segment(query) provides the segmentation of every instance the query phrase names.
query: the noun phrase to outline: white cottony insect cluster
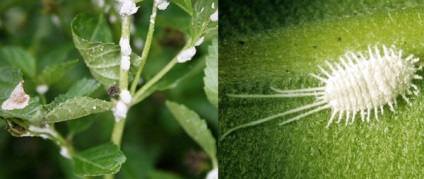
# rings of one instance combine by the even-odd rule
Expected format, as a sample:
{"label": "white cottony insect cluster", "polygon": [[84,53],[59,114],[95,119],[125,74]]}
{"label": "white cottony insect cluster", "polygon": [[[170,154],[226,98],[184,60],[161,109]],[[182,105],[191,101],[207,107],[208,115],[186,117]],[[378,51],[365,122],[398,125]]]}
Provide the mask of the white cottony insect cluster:
{"label": "white cottony insect cluster", "polygon": [[196,53],[196,49],[193,45],[193,47],[191,47],[183,51],[178,55],[177,60],[179,63],[183,63],[191,60],[192,58]]}
{"label": "white cottony insect cluster", "polygon": [[362,121],[370,121],[371,112],[374,114],[377,121],[379,112],[383,113],[383,106],[387,104],[390,110],[394,112],[397,105],[396,99],[400,95],[410,106],[411,104],[406,95],[419,95],[419,88],[411,82],[415,79],[421,79],[423,78],[415,73],[423,67],[416,68],[413,64],[420,60],[410,55],[406,58],[402,58],[402,50],[396,50],[394,46],[388,48],[383,45],[383,55],[377,46],[368,48],[368,58],[361,53],[354,53],[350,52],[346,53],[344,57],[340,57],[340,63],[333,63],[326,62],[330,72],[320,67],[319,68],[324,77],[314,74],[311,75],[321,81],[325,85],[321,87],[291,90],[286,90],[272,89],[280,94],[262,95],[228,95],[231,97],[254,98],[273,97],[291,97],[316,96],[316,102],[303,106],[250,123],[239,126],[231,129],[222,136],[221,140],[230,133],[238,129],[259,124],[279,117],[306,110],[312,109],[308,111],[283,122],[281,125],[295,121],[309,115],[325,109],[332,109],[332,113],[326,127],[330,125],[338,115],[337,123],[339,123],[345,115],[346,125],[354,122],[356,115],[360,115]]}
{"label": "white cottony insect cluster", "polygon": [[132,52],[132,50],[129,43],[129,39],[127,38],[121,37],[120,41],[121,53],[121,61],[120,68],[123,70],[128,71],[130,68],[130,56]]}
{"label": "white cottony insect cluster", "polygon": [[216,167],[214,168],[212,169],[214,170],[209,171],[206,177],[206,179],[218,179],[218,168]]}
{"label": "white cottony insect cluster", "polygon": [[136,13],[139,7],[136,7],[136,5],[134,1],[130,0],[120,0],[119,2],[123,5],[121,6],[119,14],[122,16],[130,16]]}
{"label": "white cottony insect cluster", "polygon": [[122,92],[120,94],[120,100],[116,103],[115,107],[112,110],[113,114],[117,123],[119,121],[122,119],[125,119],[128,111],[129,105],[132,99],[132,97],[129,91],[127,90],[122,90]]}
{"label": "white cottony insect cluster", "polygon": [[169,3],[167,0],[155,0],[156,6],[159,8],[157,9],[164,10],[168,7]]}
{"label": "white cottony insect cluster", "polygon": [[214,22],[217,22],[218,20],[218,10],[217,10],[211,15],[210,16],[210,20]]}
{"label": "white cottony insect cluster", "polygon": [[129,43],[129,39],[121,37],[120,41],[121,53],[121,63],[120,68],[123,70],[128,71],[130,68],[130,56],[132,52],[132,50]]}
{"label": "white cottony insect cluster", "polygon": [[[119,43],[121,50],[121,62],[120,66],[121,70],[129,71],[130,67],[130,56],[132,52],[132,51],[129,40],[129,35],[122,35],[122,36]],[[119,1],[122,5],[120,10],[120,14],[122,18],[123,24],[129,23],[130,21],[130,16],[136,13],[139,7],[136,7],[136,5],[134,1],[130,0],[121,0]]]}
{"label": "white cottony insect cluster", "polygon": [[43,138],[44,139],[48,139],[51,137],[49,136],[56,137],[57,137],[57,135],[52,129],[50,125],[47,124],[41,127],[30,125],[28,129],[30,131],[28,132],[23,134],[19,137],[31,137],[38,136]]}
{"label": "white cottony insect cluster", "polygon": [[203,43],[204,39],[204,36],[202,36],[195,44],[195,46],[199,46]]}

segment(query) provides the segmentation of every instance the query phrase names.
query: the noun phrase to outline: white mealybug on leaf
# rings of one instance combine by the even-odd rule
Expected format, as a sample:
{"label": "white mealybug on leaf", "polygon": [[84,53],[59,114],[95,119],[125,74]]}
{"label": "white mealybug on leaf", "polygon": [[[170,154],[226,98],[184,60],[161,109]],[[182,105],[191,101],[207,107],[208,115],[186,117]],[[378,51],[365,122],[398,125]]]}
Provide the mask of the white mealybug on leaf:
{"label": "white mealybug on leaf", "polygon": [[357,114],[360,115],[361,120],[369,122],[371,114],[373,112],[377,121],[379,112],[383,113],[383,106],[387,104],[390,110],[394,112],[397,104],[396,100],[400,95],[410,106],[411,104],[406,95],[418,95],[419,91],[418,87],[412,83],[414,79],[421,79],[423,78],[415,73],[423,67],[416,68],[414,64],[420,60],[412,55],[402,59],[402,50],[396,50],[394,46],[388,48],[383,45],[383,55],[377,45],[376,46],[373,48],[368,46],[368,59],[361,52],[357,53],[347,52],[344,57],[340,57],[340,63],[330,63],[326,61],[329,71],[319,66],[318,67],[323,75],[310,74],[324,84],[320,87],[318,87],[290,90],[283,90],[272,88],[277,94],[261,95],[263,94],[228,94],[229,97],[248,98],[296,97],[313,96],[317,99],[315,102],[281,113],[274,115],[235,127],[223,134],[220,140],[222,140],[230,133],[241,128],[257,125],[270,120],[283,116],[311,109],[279,124],[284,125],[325,109],[331,109],[332,112],[326,127],[330,125],[338,115],[337,124],[345,117],[346,124],[352,124]]}

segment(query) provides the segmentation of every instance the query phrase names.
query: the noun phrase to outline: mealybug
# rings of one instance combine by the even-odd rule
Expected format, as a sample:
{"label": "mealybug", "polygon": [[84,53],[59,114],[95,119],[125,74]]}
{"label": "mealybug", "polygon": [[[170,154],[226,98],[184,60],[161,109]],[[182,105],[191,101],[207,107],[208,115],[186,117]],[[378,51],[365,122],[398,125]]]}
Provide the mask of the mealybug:
{"label": "mealybug", "polygon": [[231,129],[222,135],[221,141],[230,133],[241,128],[257,125],[276,118],[290,114],[311,109],[279,124],[284,125],[325,109],[331,109],[332,113],[326,127],[328,127],[338,114],[338,124],[345,115],[346,125],[353,123],[357,114],[361,115],[361,120],[369,122],[372,110],[377,121],[379,110],[383,115],[383,106],[387,104],[392,112],[397,105],[396,98],[400,95],[410,106],[411,104],[406,95],[414,94],[418,95],[419,91],[418,87],[412,83],[413,79],[421,79],[423,78],[415,73],[422,68],[415,68],[414,63],[420,60],[411,55],[406,58],[402,58],[402,50],[396,50],[394,46],[388,48],[383,45],[383,54],[381,54],[379,49],[376,45],[374,48],[368,47],[368,55],[367,59],[361,52],[357,53],[347,52],[344,57],[340,57],[340,63],[326,63],[330,71],[318,66],[323,76],[310,74],[325,85],[319,87],[290,90],[281,90],[272,88],[277,94],[264,95],[260,94],[229,94],[228,97],[249,98],[290,97],[297,97],[312,96],[316,97],[316,101],[310,104],[235,127]]}

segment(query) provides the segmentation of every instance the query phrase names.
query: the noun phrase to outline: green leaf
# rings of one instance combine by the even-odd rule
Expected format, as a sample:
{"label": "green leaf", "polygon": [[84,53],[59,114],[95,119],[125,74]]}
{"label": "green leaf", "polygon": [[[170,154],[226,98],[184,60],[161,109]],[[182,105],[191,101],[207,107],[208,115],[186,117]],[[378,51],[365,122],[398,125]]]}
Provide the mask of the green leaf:
{"label": "green leaf", "polygon": [[186,107],[170,101],[166,101],[166,105],[172,113],[182,127],[189,136],[197,143],[201,146],[206,153],[210,156],[212,160],[214,165],[217,165],[216,150],[216,142],[212,134],[208,128],[206,122],[200,118],[197,114]]}
{"label": "green leaf", "polygon": [[103,100],[90,98],[91,97],[74,97],[76,98],[69,99],[64,102],[59,104],[55,107],[49,111],[45,117],[46,123],[52,123],[70,120],[80,118],[91,114],[104,112],[112,109],[113,105],[112,103]]}
{"label": "green leaf", "polygon": [[[112,41],[111,32],[103,15],[96,16],[85,14],[80,14],[74,18],[71,25],[74,42],[76,47],[79,51],[94,78],[99,81],[103,85],[107,87],[116,84],[118,84],[119,80],[121,55],[120,54],[120,47],[113,43],[106,43]],[[141,57],[133,53],[131,56],[131,66],[129,72],[129,78],[132,79],[136,73],[136,69],[139,65],[141,61]]]}
{"label": "green leaf", "polygon": [[100,87],[100,84],[96,81],[92,79],[87,79],[85,78],[80,80],[70,88],[66,94],[71,97],[84,96],[88,96]]}
{"label": "green leaf", "polygon": [[5,59],[13,66],[22,70],[24,74],[33,79],[35,77],[36,73],[36,61],[34,57],[29,53],[22,48],[13,46],[7,46],[9,47],[4,47],[0,49],[0,57],[4,58]]}
{"label": "green leaf", "polygon": [[2,110],[0,107],[0,116],[4,117],[5,118],[17,118],[24,119],[32,121],[38,121],[38,120],[40,116],[38,115],[36,115],[38,111],[42,111],[42,107],[38,102],[36,98],[30,98],[28,106],[22,109],[6,110]]}
{"label": "green leaf", "polygon": [[[199,0],[195,2],[193,14],[190,30],[190,38],[188,44],[188,46],[192,46],[203,36],[217,29],[218,25],[217,22],[213,22],[210,20],[210,16],[217,11],[218,7],[218,5],[217,0]],[[214,8],[212,8],[212,4],[214,4]]]}
{"label": "green leaf", "polygon": [[194,14],[193,13],[193,9],[191,0],[172,0],[170,1],[176,4],[182,9],[188,13],[190,15]]}
{"label": "green leaf", "polygon": [[44,69],[49,66],[54,64],[61,63],[65,62],[65,60],[69,59],[69,55],[70,51],[74,49],[74,45],[73,42],[68,42],[68,41],[61,44],[59,45],[49,46],[48,52],[42,54],[37,56],[37,64],[38,64],[37,68],[40,69]]}
{"label": "green leaf", "polygon": [[208,99],[215,107],[218,107],[218,41],[215,37],[215,39],[213,39],[212,43],[209,47],[209,53],[206,57],[206,64],[204,81],[205,85],[204,89]]}
{"label": "green leaf", "polygon": [[76,63],[77,65],[78,59],[74,60],[58,64],[54,64],[46,67],[43,71],[40,77],[40,80],[42,84],[50,85],[58,81],[64,77],[70,70]]}
{"label": "green leaf", "polygon": [[109,42],[113,41],[112,31],[110,29],[104,17],[104,14],[96,15],[82,13],[80,14],[79,14],[72,20],[71,25],[73,36],[77,35],[80,38],[86,40],[84,41],[93,42]]}
{"label": "green leaf", "polygon": [[93,124],[95,120],[90,119],[91,117],[90,115],[89,117],[83,118],[79,120],[71,120],[66,122],[66,124],[68,127],[69,131],[67,137],[68,138],[72,138],[73,136],[86,130]]}
{"label": "green leaf", "polygon": [[109,143],[108,144],[104,144],[100,146],[95,147],[79,153],[76,153],[73,157],[75,164],[74,173],[79,176],[96,176],[109,174],[113,174],[117,173],[120,169],[121,165],[126,161],[126,157],[119,148],[119,147],[113,144]]}
{"label": "green leaf", "polygon": [[[100,87],[100,85],[96,80],[90,79],[85,79],[85,78],[80,80],[69,89],[67,93],[64,94],[57,97],[53,102],[49,104],[47,108],[51,110],[58,105],[63,102],[64,102],[69,99],[80,96],[87,96],[89,95]],[[93,122],[93,120],[86,119],[82,119],[80,120],[75,120],[67,121],[67,123],[69,130],[68,136],[72,136],[85,130],[89,127],[90,127]]]}
{"label": "green leaf", "polygon": [[69,99],[80,96],[87,96],[91,94],[93,92],[100,87],[100,84],[96,81],[92,79],[88,79],[84,78],[80,80],[69,89],[66,93],[55,98],[53,102],[52,102],[46,107],[50,110],[51,110],[59,104]]}
{"label": "green leaf", "polygon": [[[9,67],[0,67],[0,71],[3,75],[0,75],[0,105],[9,98],[12,92],[22,79],[21,75],[20,70],[15,68]],[[37,112],[37,111],[41,110],[41,105],[39,104],[35,98],[30,98],[29,105],[22,109],[8,110],[2,110],[0,107],[0,116],[6,118],[10,118],[14,117],[17,118],[26,119],[28,120],[32,118]]]}
{"label": "green leaf", "polygon": [[2,103],[9,98],[12,92],[22,79],[20,70],[15,68],[9,67],[0,67],[0,72],[2,73],[0,76],[0,102]]}

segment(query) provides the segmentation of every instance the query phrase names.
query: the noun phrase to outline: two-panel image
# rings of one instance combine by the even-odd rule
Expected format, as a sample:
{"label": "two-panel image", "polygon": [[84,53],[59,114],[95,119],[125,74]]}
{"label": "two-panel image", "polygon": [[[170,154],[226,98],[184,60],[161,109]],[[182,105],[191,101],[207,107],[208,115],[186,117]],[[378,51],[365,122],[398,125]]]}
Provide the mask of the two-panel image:
{"label": "two-panel image", "polygon": [[362,1],[320,0],[249,0],[243,1],[189,0],[2,0],[0,7],[0,179],[17,178],[91,178],[118,179],[250,178],[424,178],[424,98],[421,91],[423,87],[424,29],[424,3],[416,0],[376,0]]}

